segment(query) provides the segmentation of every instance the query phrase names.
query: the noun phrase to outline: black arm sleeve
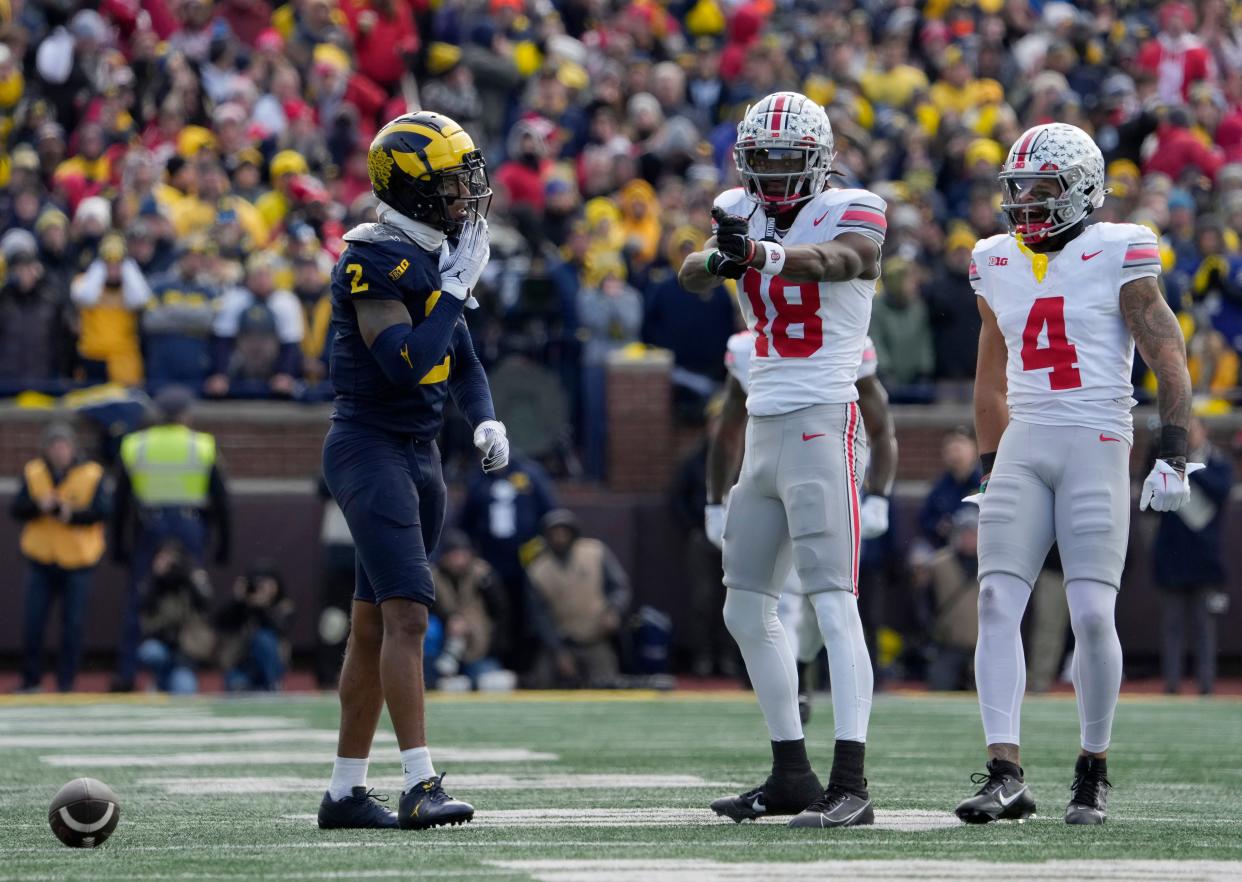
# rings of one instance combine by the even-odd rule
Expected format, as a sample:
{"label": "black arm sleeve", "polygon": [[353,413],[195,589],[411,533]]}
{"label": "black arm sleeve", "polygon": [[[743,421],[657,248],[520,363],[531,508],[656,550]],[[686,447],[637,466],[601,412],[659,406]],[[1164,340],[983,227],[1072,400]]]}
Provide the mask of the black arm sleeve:
{"label": "black arm sleeve", "polygon": [[464,304],[454,296],[442,296],[429,315],[416,327],[393,325],[381,332],[369,348],[387,379],[401,390],[415,391],[422,379],[432,368],[441,363],[449,348],[457,322]]}
{"label": "black arm sleeve", "polygon": [[464,322],[458,322],[453,339],[454,364],[450,376],[450,392],[457,407],[466,417],[472,428],[487,420],[495,420],[495,414],[490,389],[486,375],[474,349],[469,331]]}

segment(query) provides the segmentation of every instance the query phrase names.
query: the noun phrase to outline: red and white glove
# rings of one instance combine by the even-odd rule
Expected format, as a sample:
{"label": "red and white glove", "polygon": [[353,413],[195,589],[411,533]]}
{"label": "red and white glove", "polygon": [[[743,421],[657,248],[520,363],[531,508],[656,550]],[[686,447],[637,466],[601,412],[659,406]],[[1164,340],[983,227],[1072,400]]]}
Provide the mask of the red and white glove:
{"label": "red and white glove", "polygon": [[1188,476],[1205,467],[1204,463],[1186,463],[1184,473],[1175,468],[1165,460],[1157,459],[1152,470],[1144,481],[1140,502],[1140,510],[1145,512],[1148,508],[1160,512],[1175,512],[1190,499],[1191,491]]}

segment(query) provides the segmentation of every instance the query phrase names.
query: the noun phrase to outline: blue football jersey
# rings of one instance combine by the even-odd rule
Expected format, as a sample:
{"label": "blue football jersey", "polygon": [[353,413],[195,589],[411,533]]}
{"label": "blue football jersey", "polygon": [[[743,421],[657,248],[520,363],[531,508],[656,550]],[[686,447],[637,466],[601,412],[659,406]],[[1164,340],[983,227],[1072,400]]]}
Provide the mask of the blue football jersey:
{"label": "blue football jersey", "polygon": [[397,300],[405,306],[416,328],[431,311],[440,298],[439,252],[428,252],[385,224],[371,224],[349,234],[347,247],[334,268],[331,283],[330,377],[335,391],[334,419],[356,422],[430,441],[437,436],[442,425],[444,401],[449,394],[458,349],[471,346],[465,322],[459,318],[451,342],[413,392],[396,386],[388,379],[361,336],[354,302],[377,299]]}

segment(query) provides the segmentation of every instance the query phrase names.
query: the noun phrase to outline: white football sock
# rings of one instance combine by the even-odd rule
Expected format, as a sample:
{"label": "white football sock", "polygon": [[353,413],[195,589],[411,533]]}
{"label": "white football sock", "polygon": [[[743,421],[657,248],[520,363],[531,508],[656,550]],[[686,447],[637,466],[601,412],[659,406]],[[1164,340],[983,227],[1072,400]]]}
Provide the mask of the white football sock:
{"label": "white football sock", "polygon": [[856,598],[852,592],[833,590],[810,595],[828,657],[834,719],[835,740],[866,742],[872,702],[874,679]]}
{"label": "white football sock", "polygon": [[337,756],[334,761],[333,771],[328,788],[329,794],[333,800],[339,800],[350,795],[353,787],[366,787],[369,758],[353,758]]}
{"label": "white football sock", "polygon": [[400,751],[404,780],[404,793],[412,790],[414,786],[436,775],[434,768],[431,761],[429,749],[425,746]]}
{"label": "white football sock", "polygon": [[1076,642],[1072,670],[1080,720],[1082,749],[1093,753],[1107,751],[1111,738],[1111,730],[1122,678],[1122,652],[1113,617],[1118,590],[1108,584],[1089,580],[1074,580],[1066,584],[1071,623]]}
{"label": "white football sock", "polygon": [[773,741],[799,740],[804,737],[798,709],[796,665],[788,636],[777,615],[777,598],[757,592],[727,589],[723,621],[739,646],[759,704]]}
{"label": "white football sock", "polygon": [[975,655],[975,675],[986,744],[1019,744],[1021,705],[1025,689],[1026,669],[1020,626],[1031,592],[1031,586],[1015,575],[1004,573],[990,573],[982,578],[979,596],[978,637]]}

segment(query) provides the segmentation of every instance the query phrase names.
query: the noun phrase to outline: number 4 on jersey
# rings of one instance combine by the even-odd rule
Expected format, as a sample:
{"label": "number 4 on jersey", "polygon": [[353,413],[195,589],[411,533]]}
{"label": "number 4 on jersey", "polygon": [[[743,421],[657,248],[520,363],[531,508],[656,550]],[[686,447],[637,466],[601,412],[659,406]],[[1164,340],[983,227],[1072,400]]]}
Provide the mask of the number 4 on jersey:
{"label": "number 4 on jersey", "polygon": [[[1066,336],[1063,297],[1045,297],[1036,299],[1031,309],[1023,332],[1022,361],[1024,371],[1051,369],[1048,375],[1051,390],[1058,391],[1080,388],[1082,384],[1081,375],[1077,367],[1077,352]],[[1046,327],[1048,346],[1039,347],[1039,338]]]}

